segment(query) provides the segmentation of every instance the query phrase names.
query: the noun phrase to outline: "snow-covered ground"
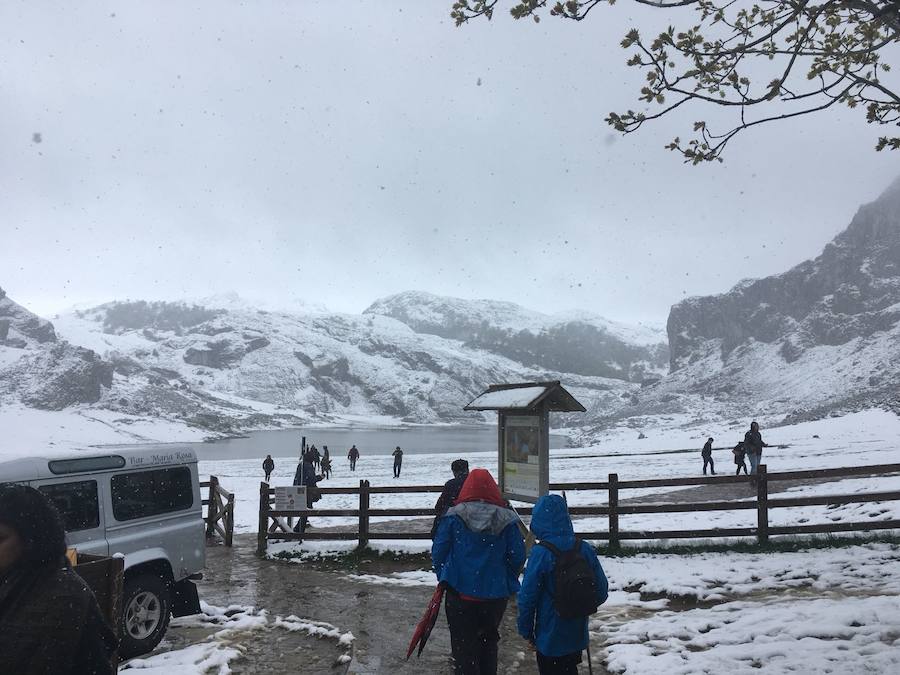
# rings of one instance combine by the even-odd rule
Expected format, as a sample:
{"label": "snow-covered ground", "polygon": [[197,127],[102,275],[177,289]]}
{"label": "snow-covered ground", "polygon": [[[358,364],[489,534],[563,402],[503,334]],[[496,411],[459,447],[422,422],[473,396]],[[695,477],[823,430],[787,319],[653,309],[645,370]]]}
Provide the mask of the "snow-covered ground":
{"label": "snow-covered ground", "polygon": [[[762,669],[767,673],[894,673],[900,666],[900,546],[875,543],[842,548],[763,554],[737,553],[704,553],[693,555],[642,555],[601,560],[610,581],[610,599],[590,621],[594,661],[603,663],[610,672],[631,674],[660,673],[698,674],[755,673]],[[354,581],[398,587],[435,585],[434,574],[423,570],[380,575],[349,575]]]}
{"label": "snow-covered ground", "polygon": [[[840,548],[803,550],[791,553],[705,553],[686,556],[648,554],[603,560],[611,583],[611,598],[591,624],[594,658],[615,673],[752,673],[764,668],[767,673],[892,673],[900,667],[900,547],[884,542]],[[698,475],[702,467],[699,450],[707,436],[716,438],[714,455],[720,474],[733,472],[730,449],[743,435],[744,424],[689,425],[688,420],[673,417],[644,420],[642,440],[634,428],[609,429],[595,446],[554,450],[551,465],[551,482],[605,480],[612,471],[622,479]],[[767,428],[763,419],[763,437],[771,446],[764,457],[770,471],[900,462],[900,418],[887,411],[868,411],[791,426]],[[269,617],[263,609],[206,608],[199,620],[215,628],[206,639],[183,648],[129,662],[126,670],[173,675],[228,671],[229,663],[241,657],[243,640],[259,639],[260,631],[326,631],[330,639],[341,640],[345,633],[316,621],[289,616]],[[23,446],[39,443],[62,449],[124,440],[97,411],[59,414],[5,406],[0,412],[0,424],[11,440],[1,455],[20,454]],[[449,478],[449,464],[459,453],[406,455],[401,479],[392,479],[391,456],[364,455],[353,474],[341,453],[334,453],[335,475],[325,486],[355,486],[364,477],[374,485],[437,485]],[[256,527],[262,455],[258,459],[200,462],[200,475],[216,474],[225,488],[236,493],[237,531],[252,532]],[[755,523],[755,511],[622,516],[622,530],[749,526]],[[772,524],[900,517],[898,503],[772,509]],[[805,495],[900,489],[899,477],[849,478],[834,482],[790,488],[784,495]],[[356,574],[353,581],[391,585],[400,593],[412,586],[430,586],[436,581],[429,570],[410,570],[391,574]],[[371,496],[372,507],[431,506],[435,493]],[[302,545],[303,557],[352,547],[355,543],[307,542]],[[290,485],[296,464],[278,457],[273,485]],[[408,551],[425,551],[428,541],[375,542],[375,548]],[[317,506],[324,508],[355,508],[357,496],[327,496]],[[569,492],[571,504],[603,503],[605,492]],[[488,452],[467,455],[471,465],[496,470],[496,454]],[[163,439],[171,432],[164,425],[151,425],[140,434]],[[581,519],[578,529],[606,529],[605,518]],[[314,518],[314,525],[353,524],[353,519]],[[748,487],[736,483],[734,499],[753,498]],[[296,549],[296,545],[272,544],[269,553]],[[621,493],[621,499],[654,492],[634,490]],[[170,440],[184,440],[175,429]]]}
{"label": "snow-covered ground", "polygon": [[[639,441],[631,428],[610,432],[600,444],[586,448],[569,448],[552,451],[550,482],[601,481],[616,471],[620,480],[700,475],[702,466],[699,450],[708,435],[716,438],[716,448],[723,439],[725,448],[713,452],[720,473],[734,473],[730,447],[741,437],[743,429],[730,429],[725,424],[718,428],[671,429],[645,432],[648,437]],[[869,411],[792,426],[763,429],[764,438],[772,447],[764,452],[769,472],[811,468],[824,468],[900,462],[900,418],[884,410]],[[391,456],[363,456],[352,474],[345,458],[335,453],[333,478],[320,484],[327,487],[357,486],[360,479],[368,479],[372,486],[399,485],[439,485],[450,477],[449,466],[458,453],[405,455],[401,478],[393,479]],[[259,485],[262,478],[260,459],[200,462],[200,474],[216,473],[224,487],[236,494],[236,531],[251,532],[257,527]],[[621,515],[621,530],[644,530],[755,527],[755,510],[690,513]],[[770,510],[771,525],[900,518],[900,502],[871,503],[831,507],[817,506]],[[882,491],[900,489],[900,477],[854,478],[787,490],[785,496],[840,494],[861,491]],[[438,496],[432,493],[371,495],[371,508],[430,507]],[[358,507],[357,495],[327,495],[316,505],[320,508],[351,509]],[[567,492],[568,502],[573,505],[604,504],[607,496],[603,491]],[[297,464],[278,458],[271,485],[290,485]],[[485,467],[496,475],[496,453],[474,453],[466,457],[472,467]],[[407,551],[426,550],[428,542],[390,542],[372,542],[373,547]],[[342,550],[355,545],[351,542],[307,542],[302,548],[309,551]],[[578,530],[606,530],[606,518],[579,518]],[[621,490],[620,499],[674,490],[673,488]],[[733,485],[734,499],[752,499],[755,493],[746,484]],[[354,518],[316,518],[317,526],[354,524]]]}
{"label": "snow-covered ground", "polygon": [[0,405],[0,433],[3,439],[3,445],[0,449],[0,460],[9,459],[54,451],[65,451],[97,445],[129,444],[147,442],[202,442],[209,433],[180,423],[165,420],[131,416],[103,409],[86,407],[72,407],[62,411],[47,411],[13,403]]}

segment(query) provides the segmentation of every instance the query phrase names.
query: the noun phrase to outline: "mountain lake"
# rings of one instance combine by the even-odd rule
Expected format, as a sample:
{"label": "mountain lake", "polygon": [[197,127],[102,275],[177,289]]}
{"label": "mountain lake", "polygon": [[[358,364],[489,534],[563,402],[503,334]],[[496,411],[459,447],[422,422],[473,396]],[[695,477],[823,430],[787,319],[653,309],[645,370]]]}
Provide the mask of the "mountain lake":
{"label": "mountain lake", "polygon": [[[258,458],[270,454],[274,457],[298,458],[302,436],[306,437],[307,445],[315,444],[320,451],[327,445],[333,457],[346,456],[348,449],[355,444],[362,455],[389,455],[398,444],[406,454],[447,453],[458,453],[462,455],[474,452],[495,451],[497,447],[497,428],[493,425],[465,426],[435,426],[401,427],[314,427],[248,432],[246,436],[194,443],[178,443],[179,446],[188,446],[195,450],[199,460],[229,460]],[[568,437],[550,433],[550,448],[565,448],[568,444]],[[114,447],[167,448],[174,444],[129,445]]]}

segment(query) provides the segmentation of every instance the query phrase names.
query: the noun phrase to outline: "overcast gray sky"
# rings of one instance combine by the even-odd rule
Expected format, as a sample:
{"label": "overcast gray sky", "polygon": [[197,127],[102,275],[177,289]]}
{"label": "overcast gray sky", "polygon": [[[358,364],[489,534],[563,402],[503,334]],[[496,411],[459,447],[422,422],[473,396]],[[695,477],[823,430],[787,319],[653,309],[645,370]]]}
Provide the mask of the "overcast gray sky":
{"label": "overcast gray sky", "polygon": [[58,2],[8,0],[0,7],[0,283],[14,299],[46,315],[76,304],[118,299],[199,297],[231,290],[280,302],[300,298],[357,313],[378,297],[412,288],[456,296],[507,299],[541,311],[582,308],[619,320],[664,322],[670,305],[689,295],[723,292],[740,279],[777,273],[815,254],[846,225],[860,203],[873,200],[898,172],[900,155],[872,151],[879,129],[867,127],[860,112],[846,111],[748,133],[734,141],[724,165],[691,168],[662,146],[707,114],[692,110],[622,138],[602,121],[609,111],[633,107],[643,74],[625,67],[620,38],[633,24],[645,28],[648,15],[627,1],[598,9],[584,22],[515,22],[503,15],[457,29],[448,17],[451,0],[354,2]]}

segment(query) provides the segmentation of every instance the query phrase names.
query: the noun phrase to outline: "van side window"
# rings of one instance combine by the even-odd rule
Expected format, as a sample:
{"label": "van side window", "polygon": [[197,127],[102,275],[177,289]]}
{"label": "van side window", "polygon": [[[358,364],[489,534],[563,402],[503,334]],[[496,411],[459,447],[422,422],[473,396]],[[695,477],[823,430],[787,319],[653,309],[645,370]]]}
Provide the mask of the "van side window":
{"label": "van side window", "polygon": [[119,521],[126,521],[190,508],[193,504],[193,489],[190,470],[187,466],[114,475],[111,480],[111,493],[114,518]]}
{"label": "van side window", "polygon": [[79,481],[64,483],[38,486],[39,491],[43,493],[56,508],[62,517],[67,532],[73,532],[95,528],[99,526],[99,509],[97,485],[96,481]]}

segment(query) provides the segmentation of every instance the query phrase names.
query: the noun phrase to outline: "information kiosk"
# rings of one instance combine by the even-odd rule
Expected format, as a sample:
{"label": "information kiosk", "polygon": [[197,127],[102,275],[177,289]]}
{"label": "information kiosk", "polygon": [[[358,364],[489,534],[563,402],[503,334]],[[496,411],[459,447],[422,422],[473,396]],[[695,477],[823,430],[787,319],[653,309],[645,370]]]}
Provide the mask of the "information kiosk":
{"label": "information kiosk", "polygon": [[467,411],[485,411],[496,410],[498,414],[498,483],[504,498],[534,503],[541,496],[549,493],[549,412],[584,412],[585,408],[557,381],[493,385],[463,408]]}

